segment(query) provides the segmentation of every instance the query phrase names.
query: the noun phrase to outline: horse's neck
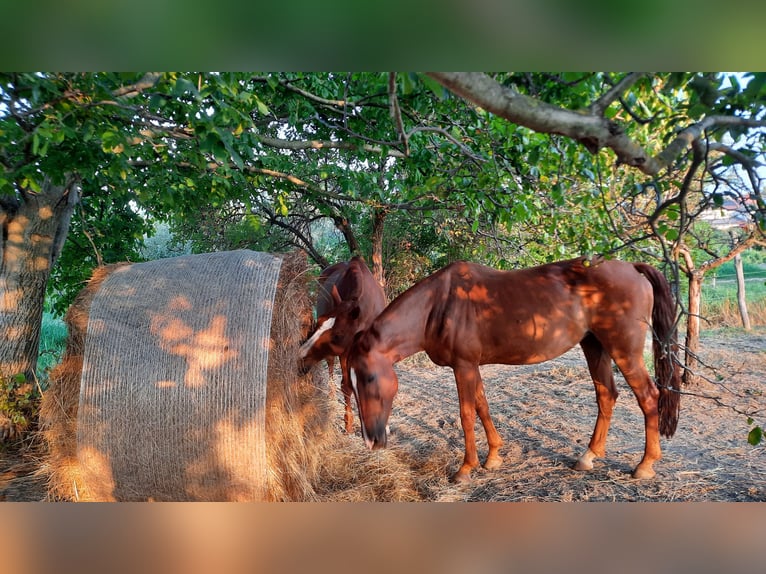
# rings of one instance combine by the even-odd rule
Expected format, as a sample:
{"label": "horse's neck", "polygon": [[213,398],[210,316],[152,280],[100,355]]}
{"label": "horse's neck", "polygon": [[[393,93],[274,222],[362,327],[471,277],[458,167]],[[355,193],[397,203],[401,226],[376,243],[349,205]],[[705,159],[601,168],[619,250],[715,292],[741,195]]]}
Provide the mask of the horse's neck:
{"label": "horse's neck", "polygon": [[378,349],[388,356],[395,362],[402,360],[424,349],[424,340],[425,328],[429,311],[428,307],[421,304],[417,304],[418,298],[412,298],[395,304],[381,316],[382,321],[376,321],[374,324],[377,329]]}

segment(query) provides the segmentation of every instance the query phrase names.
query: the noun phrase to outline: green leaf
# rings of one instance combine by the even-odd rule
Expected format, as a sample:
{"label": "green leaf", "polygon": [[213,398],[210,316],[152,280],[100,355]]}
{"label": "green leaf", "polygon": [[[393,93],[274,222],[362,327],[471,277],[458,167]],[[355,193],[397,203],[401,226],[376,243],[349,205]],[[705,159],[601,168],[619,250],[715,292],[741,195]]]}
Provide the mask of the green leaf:
{"label": "green leaf", "polygon": [[[244,168],[244,164],[243,160],[239,154],[234,148],[231,142],[231,138],[226,137],[221,139],[232,160],[237,167],[241,170]],[[216,156],[217,160],[218,158],[217,154]]]}
{"label": "green leaf", "polygon": [[266,79],[267,83],[272,90],[274,90],[278,87],[279,83],[279,78],[272,74],[269,74]]}
{"label": "green leaf", "polygon": [[174,95],[179,96],[189,92],[196,96],[198,95],[197,88],[192,82],[187,79],[182,77],[177,79],[174,89]]}
{"label": "green leaf", "polygon": [[758,445],[762,441],[763,432],[762,427],[756,426],[749,432],[748,437],[748,443],[754,446]]}
{"label": "green leaf", "polygon": [[259,111],[262,115],[270,115],[270,110],[266,104],[259,98],[258,99],[256,95],[256,104]]}
{"label": "green leaf", "polygon": [[286,204],[282,195],[281,194],[278,198],[279,208],[279,212],[283,217],[287,217],[289,213],[288,207]]}
{"label": "green leaf", "polygon": [[669,228],[664,234],[665,238],[670,241],[675,241],[679,236],[679,231],[673,228]]}
{"label": "green leaf", "polygon": [[422,74],[420,78],[427,88],[431,90],[440,100],[445,100],[447,96],[447,92],[445,88],[437,81],[429,76]]}
{"label": "green leaf", "polygon": [[665,211],[665,216],[671,221],[677,221],[680,216],[680,210],[679,205],[675,204],[668,207]]}
{"label": "green leaf", "polygon": [[408,73],[400,73],[399,77],[401,81],[401,91],[402,95],[407,95],[411,94],[414,90],[414,84],[411,75]]}

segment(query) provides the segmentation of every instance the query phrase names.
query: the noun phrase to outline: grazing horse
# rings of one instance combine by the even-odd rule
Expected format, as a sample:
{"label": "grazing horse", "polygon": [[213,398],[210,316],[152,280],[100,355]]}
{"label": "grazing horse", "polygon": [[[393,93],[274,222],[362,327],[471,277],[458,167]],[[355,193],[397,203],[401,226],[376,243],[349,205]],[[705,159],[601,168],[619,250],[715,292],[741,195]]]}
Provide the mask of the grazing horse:
{"label": "grazing horse", "polygon": [[[317,295],[316,310],[316,316],[321,317],[330,313],[338,304],[339,294],[338,296],[337,285],[346,274],[349,266],[348,262],[342,261],[324,269],[320,274],[318,281],[319,286]],[[325,357],[328,367],[328,373],[331,385],[333,381],[335,355],[332,354]]]}
{"label": "grazing horse", "polygon": [[[425,351],[435,364],[452,367],[457,385],[465,444],[464,462],[451,480],[469,481],[471,470],[479,465],[474,432],[475,416],[479,416],[487,436],[488,454],[484,467],[493,470],[503,462],[498,453],[502,441],[492,422],[479,369],[480,364],[534,364],[558,357],[579,343],[583,350],[596,391],[598,414],[588,449],[576,462],[576,470],[592,470],[594,458],[605,456],[605,444],[617,391],[611,366],[615,361],[638,400],[645,421],[645,452],[633,475],[636,479],[654,477],[653,463],[661,458],[660,435],[671,437],[675,432],[679,410],[680,368],[675,358],[677,352],[675,306],[667,280],[658,270],[646,264],[612,260],[579,258],[515,271],[500,271],[468,262],[453,263],[424,279],[396,298],[368,329],[355,337],[347,359],[350,380],[356,397],[364,439],[369,449],[386,447],[386,423],[399,385],[393,364],[419,351]],[[654,331],[655,385],[646,369],[642,353],[650,320]]]}
{"label": "grazing horse", "polygon": [[345,428],[348,433],[353,432],[353,414],[351,406],[351,389],[345,364],[348,350],[355,334],[367,328],[373,320],[386,306],[386,299],[382,287],[375,279],[362,258],[355,255],[348,263],[339,263],[324,270],[320,276],[321,286],[317,304],[317,317],[315,332],[301,345],[299,352],[301,371],[306,372],[321,359],[327,359],[332,374],[331,358],[340,356],[342,378],[341,387],[345,403]]}

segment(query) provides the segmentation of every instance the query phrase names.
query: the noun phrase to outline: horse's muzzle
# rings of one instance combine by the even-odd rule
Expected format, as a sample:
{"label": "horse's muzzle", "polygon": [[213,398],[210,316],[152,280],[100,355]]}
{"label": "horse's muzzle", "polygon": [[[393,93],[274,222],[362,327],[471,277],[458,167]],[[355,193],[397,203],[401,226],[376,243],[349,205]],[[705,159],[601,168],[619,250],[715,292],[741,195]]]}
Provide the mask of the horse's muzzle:
{"label": "horse's muzzle", "polygon": [[365,443],[370,450],[376,450],[386,448],[387,442],[386,424],[381,425],[377,425],[373,432],[367,430],[364,434]]}

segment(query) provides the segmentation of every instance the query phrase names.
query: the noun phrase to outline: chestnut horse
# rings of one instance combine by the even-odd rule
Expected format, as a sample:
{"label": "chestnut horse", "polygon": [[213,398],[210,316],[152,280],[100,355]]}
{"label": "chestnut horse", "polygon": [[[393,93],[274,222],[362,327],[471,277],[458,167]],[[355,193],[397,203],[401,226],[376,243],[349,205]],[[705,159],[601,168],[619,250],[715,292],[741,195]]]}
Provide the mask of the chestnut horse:
{"label": "chestnut horse", "polygon": [[335,356],[340,356],[342,378],[341,387],[345,404],[345,428],[348,433],[353,432],[353,414],[351,406],[351,388],[345,366],[347,351],[356,333],[368,327],[374,319],[386,306],[386,299],[382,287],[375,279],[362,258],[356,255],[348,263],[342,262],[325,269],[320,276],[320,289],[317,301],[317,315],[316,328],[300,348],[299,352],[301,372],[307,372],[315,363],[327,358],[330,371],[332,377],[332,362]]}
{"label": "chestnut horse", "polygon": [[[320,274],[318,281],[319,286],[317,294],[316,309],[316,317],[321,317],[332,312],[337,305],[340,297],[337,290],[337,285],[342,278],[346,275],[349,263],[345,261],[342,261],[324,269]],[[328,373],[331,385],[333,381],[334,365],[336,355],[331,354],[325,357],[328,367]],[[345,290],[346,286],[342,286]]]}
{"label": "chestnut horse", "polygon": [[[592,470],[594,458],[605,456],[605,444],[617,391],[611,366],[614,360],[634,393],[643,412],[645,424],[645,452],[633,475],[636,479],[654,477],[653,463],[661,458],[660,435],[671,437],[675,432],[679,410],[680,368],[675,358],[677,350],[674,301],[667,281],[659,271],[646,264],[612,260],[579,258],[521,270],[501,271],[468,262],[453,263],[424,279],[396,298],[365,331],[356,336],[347,359],[350,380],[356,397],[364,439],[369,449],[385,448],[387,420],[399,385],[393,364],[419,351],[425,351],[435,364],[452,367],[457,385],[465,444],[464,462],[451,480],[466,482],[479,463],[474,433],[475,415],[479,416],[487,436],[488,454],[484,467],[493,470],[503,462],[498,452],[502,441],[492,422],[479,369],[480,364],[534,364],[558,357],[579,343],[583,350],[596,391],[598,414],[588,449],[576,462],[576,470]],[[646,368],[642,354],[651,319],[654,335],[655,386]]]}

